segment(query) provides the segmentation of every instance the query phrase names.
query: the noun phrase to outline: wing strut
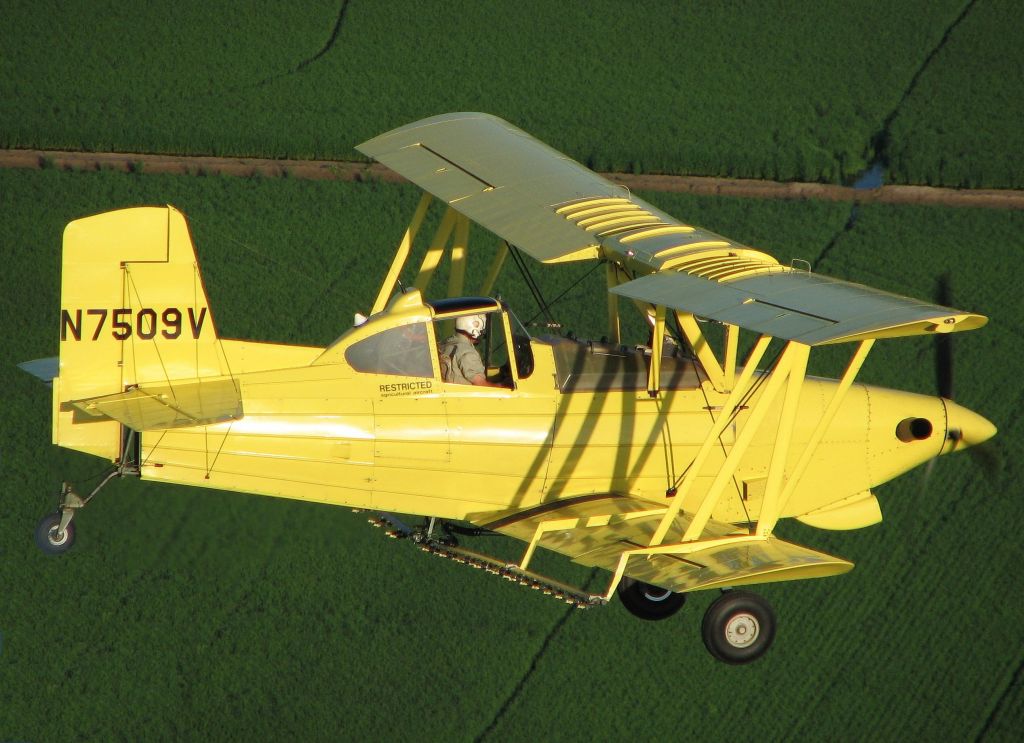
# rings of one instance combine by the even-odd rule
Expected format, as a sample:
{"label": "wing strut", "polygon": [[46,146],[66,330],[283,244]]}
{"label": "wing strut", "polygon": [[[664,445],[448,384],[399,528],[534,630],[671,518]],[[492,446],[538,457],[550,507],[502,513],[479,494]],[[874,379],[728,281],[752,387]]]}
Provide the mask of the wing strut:
{"label": "wing strut", "polygon": [[727,324],[726,329],[723,377],[724,390],[731,390],[734,384],[738,349],[739,328],[737,325]]}
{"label": "wing strut", "polygon": [[617,264],[611,261],[606,263],[606,279],[608,291],[607,296],[608,318],[608,342],[618,346],[621,342],[621,331],[618,300],[618,295],[610,291],[613,288],[618,285],[619,281]]}
{"label": "wing strut", "polygon": [[664,342],[666,309],[664,305],[656,305],[654,313],[654,325],[652,331],[651,353],[648,377],[648,395],[652,398],[657,397],[660,389],[660,368]]}
{"label": "wing strut", "polygon": [[498,249],[495,253],[486,277],[479,292],[481,296],[490,296],[493,288],[502,269],[505,259],[510,251]]}
{"label": "wing strut", "polygon": [[832,398],[821,417],[799,459],[793,470],[789,475],[778,499],[774,513],[768,513],[766,506],[762,508],[759,523],[759,529],[764,528],[770,533],[809,464],[828,427],[831,423],[874,343],[874,339],[867,339],[860,342],[849,362],[837,386]]}
{"label": "wing strut", "polygon": [[677,311],[676,316],[680,327],[689,344],[696,354],[704,370],[715,389],[720,392],[728,389],[725,384],[725,374],[714,352],[700,328],[693,314]]}
{"label": "wing strut", "polygon": [[729,423],[736,408],[750,387],[755,370],[770,342],[772,337],[762,335],[750,352],[736,385],[723,405],[718,418],[703,443],[694,460],[689,467],[684,478],[650,542],[651,547],[661,544],[669,528],[682,508],[683,500],[696,481],[697,477],[713,447]]}
{"label": "wing strut", "polygon": [[413,241],[422,223],[433,196],[428,192],[424,192],[422,196],[412,219],[403,236],[389,270],[371,310],[371,314],[376,314],[384,309],[393,292],[402,269],[411,251]]}
{"label": "wing strut", "polygon": [[449,207],[445,212],[422,262],[414,284],[415,288],[424,293],[432,278],[434,273],[440,262],[449,239],[454,229],[456,220],[456,212]]}
{"label": "wing strut", "polygon": [[[756,435],[774,399],[786,380],[790,380],[784,411],[796,404],[789,399],[799,395],[810,347],[792,341],[787,344],[759,398],[750,411],[749,416],[724,462],[698,509],[683,538],[683,543],[699,539],[721,495]],[[788,441],[795,415],[795,409],[789,413],[788,427],[784,417],[780,422],[780,435],[784,427],[788,431],[785,435],[781,452],[777,442],[775,453],[784,464]],[[775,455],[769,469],[770,476],[775,471],[781,477]],[[696,479],[696,472],[693,467],[687,474],[693,483]],[[685,493],[681,487],[675,498],[685,497]],[[724,409],[722,415],[726,418]]]}
{"label": "wing strut", "polygon": [[[833,396],[812,433],[795,466],[787,473],[786,469],[801,391],[804,383],[810,346],[793,341],[788,342],[778,363],[767,379],[767,384],[754,405],[739,435],[699,505],[678,546],[694,543],[704,543],[701,538],[722,493],[755,437],[770,407],[782,388],[786,388],[767,476],[764,497],[753,537],[768,538],[836,414],[873,344],[872,338],[860,343],[850,360]],[[668,529],[693,486],[711,448],[733,416],[733,412],[751,386],[752,359],[748,359],[739,380],[693,462],[687,470],[683,480],[652,538],[649,546],[653,549],[661,546]],[[757,344],[767,346],[767,338],[763,335]],[[759,349],[755,346],[752,358]]]}
{"label": "wing strut", "polygon": [[[779,509],[781,488],[794,427],[799,400],[805,376],[810,347],[796,342],[789,342],[786,355],[792,355],[792,360],[788,372],[788,383],[779,422],[772,456],[770,461],[763,503],[759,516],[756,531],[757,536],[769,536],[777,520]],[[758,403],[759,410],[767,401],[763,400]]]}

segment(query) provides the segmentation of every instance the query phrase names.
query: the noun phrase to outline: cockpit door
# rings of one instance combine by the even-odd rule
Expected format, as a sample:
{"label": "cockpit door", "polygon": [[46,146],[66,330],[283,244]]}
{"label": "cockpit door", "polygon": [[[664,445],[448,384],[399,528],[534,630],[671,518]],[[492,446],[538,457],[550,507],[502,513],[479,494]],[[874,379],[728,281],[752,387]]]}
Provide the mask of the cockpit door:
{"label": "cockpit door", "polygon": [[489,334],[477,346],[490,380],[502,386],[489,387],[441,382],[445,400],[452,457],[448,484],[450,496],[463,502],[467,513],[539,502],[543,497],[542,488],[548,465],[551,429],[555,406],[553,385],[528,383],[533,367],[529,338],[505,312],[488,313]]}

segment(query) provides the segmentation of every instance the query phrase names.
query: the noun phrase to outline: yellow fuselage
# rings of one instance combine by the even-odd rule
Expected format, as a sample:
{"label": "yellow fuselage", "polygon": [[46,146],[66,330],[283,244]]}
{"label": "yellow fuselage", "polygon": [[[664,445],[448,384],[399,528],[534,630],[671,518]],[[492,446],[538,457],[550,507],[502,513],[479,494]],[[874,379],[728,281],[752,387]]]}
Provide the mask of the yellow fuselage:
{"label": "yellow fuselage", "polygon": [[[807,446],[839,383],[807,377],[796,394],[770,398],[757,382],[717,438],[708,437],[729,396],[711,383],[699,362],[674,351],[660,359],[660,386],[648,391],[649,356],[640,351],[558,339],[529,339],[499,303],[484,297],[425,302],[418,290],[396,295],[386,307],[324,349],[219,339],[184,216],[172,208],[141,207],[96,215],[69,223],[64,238],[59,374],[53,381],[53,443],[117,461],[121,458],[125,427],[141,431],[140,472],[142,478],[358,507],[459,519],[594,493],[615,493],[665,506],[696,458],[702,462],[695,479],[678,490],[688,513],[713,502],[711,519],[740,524],[757,521],[780,432],[784,400],[798,398],[790,446],[779,448],[768,494],[780,513],[825,528],[857,528],[882,517],[870,489],[939,454],[983,441],[996,431],[985,419],[940,398],[856,385],[843,397],[817,448]],[[442,383],[436,349],[456,318],[480,311],[492,313],[493,345],[516,351],[490,375],[503,377],[503,388]],[[764,414],[753,437],[742,435],[750,420]],[[799,463],[803,451],[814,451],[805,470]],[[357,366],[381,359],[372,371]],[[406,374],[390,373],[396,361]]]}
{"label": "yellow fuselage", "polygon": [[[549,343],[534,340],[535,370],[512,389],[478,387],[355,372],[338,352],[331,363],[312,363],[324,350],[223,341],[233,367],[286,366],[291,368],[234,372],[241,386],[245,415],[240,421],[142,435],[142,478],[374,509],[457,519],[591,493],[621,493],[662,505],[701,446],[725,397],[707,384],[662,391],[656,399],[636,390],[560,392]],[[848,393],[808,469],[781,512],[783,517],[800,516],[841,504],[830,517],[808,516],[808,523],[831,528],[851,528],[876,522],[880,517],[870,489],[951,448],[946,437],[948,400],[856,384]],[[712,515],[715,520],[737,523],[757,520],[782,403],[776,402]],[[834,380],[808,378],[804,385],[789,458],[794,464],[837,386]],[[756,392],[720,439],[721,443],[707,460],[683,508],[696,510],[758,399]],[[922,440],[901,441],[895,433],[899,422],[912,417],[932,421],[933,432]]]}

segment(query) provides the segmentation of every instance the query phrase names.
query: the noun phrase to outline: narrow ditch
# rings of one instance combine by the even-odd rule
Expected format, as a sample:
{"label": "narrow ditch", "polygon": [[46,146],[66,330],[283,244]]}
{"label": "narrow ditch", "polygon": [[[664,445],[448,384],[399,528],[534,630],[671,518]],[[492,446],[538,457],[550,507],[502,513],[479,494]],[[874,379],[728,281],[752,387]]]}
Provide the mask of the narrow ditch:
{"label": "narrow ditch", "polygon": [[[475,743],[481,743],[489,737],[494,731],[507,712],[516,701],[527,683],[536,671],[539,663],[552,643],[558,636],[569,618],[579,611],[576,607],[569,606],[564,612],[546,636],[540,647],[534,655],[527,670],[519,680],[509,695],[500,706],[490,722],[479,735],[474,738]],[[593,569],[582,587],[585,592],[596,577],[598,570]]]}
{"label": "narrow ditch", "polygon": [[854,188],[868,189],[882,186],[885,178],[885,172],[890,166],[891,127],[903,105],[915,91],[921,77],[936,56],[945,46],[954,30],[966,17],[977,0],[969,0],[958,15],[945,30],[939,41],[926,56],[912,77],[896,105],[883,121],[880,129],[872,137],[870,145],[873,156],[871,163],[857,178],[853,185]]}
{"label": "narrow ditch", "polygon": [[[337,160],[299,160],[246,157],[226,157],[30,149],[0,149],[0,168],[41,170],[49,168],[72,172],[106,170],[138,174],[166,174],[199,176],[286,177],[308,180],[372,181],[404,184],[405,179],[378,163]],[[602,173],[605,178],[628,187],[632,191],[670,192],[758,199],[817,200],[841,202],[905,204],[1019,210],[1024,209],[1024,190],[966,189],[897,185],[857,188],[832,184],[788,182],[703,176],[649,175]]]}

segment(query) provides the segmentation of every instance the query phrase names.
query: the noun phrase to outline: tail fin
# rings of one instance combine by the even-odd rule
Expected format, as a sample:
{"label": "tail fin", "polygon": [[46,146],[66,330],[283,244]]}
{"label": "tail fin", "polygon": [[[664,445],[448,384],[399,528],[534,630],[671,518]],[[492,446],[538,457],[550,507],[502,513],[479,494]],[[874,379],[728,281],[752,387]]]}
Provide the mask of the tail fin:
{"label": "tail fin", "polygon": [[60,325],[60,373],[54,381],[53,443],[115,460],[120,452],[121,424],[108,418],[85,417],[70,402],[126,391],[140,385],[163,384],[231,374],[216,332],[186,219],[177,209],[169,206],[132,208],[104,213],[70,222],[64,231]]}

